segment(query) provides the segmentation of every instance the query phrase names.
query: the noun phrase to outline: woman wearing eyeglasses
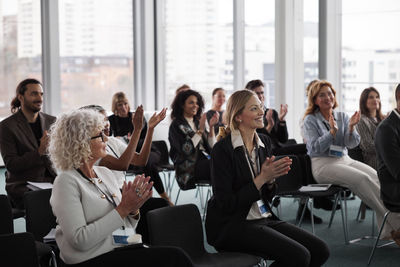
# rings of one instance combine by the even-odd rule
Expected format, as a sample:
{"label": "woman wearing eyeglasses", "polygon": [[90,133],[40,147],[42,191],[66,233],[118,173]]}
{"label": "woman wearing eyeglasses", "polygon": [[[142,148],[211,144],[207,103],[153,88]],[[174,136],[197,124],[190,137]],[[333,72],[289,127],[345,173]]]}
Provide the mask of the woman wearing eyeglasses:
{"label": "woman wearing eyeglasses", "polygon": [[140,216],[139,208],[152,196],[152,182],[149,182],[150,177],[136,176],[133,182],[124,183],[121,192],[111,171],[105,167],[93,166],[95,162],[107,155],[106,149],[107,136],[104,135],[104,116],[93,110],[78,110],[61,115],[51,129],[49,151],[51,160],[58,171],[58,175],[55,180],[50,202],[58,224],[56,230],[56,241],[60,250],[60,257],[67,266],[124,266],[128,264],[132,266],[182,266],[191,266],[190,260],[179,250],[168,248],[137,248],[127,247],[120,249],[129,243],[141,243],[140,237],[134,233]]}

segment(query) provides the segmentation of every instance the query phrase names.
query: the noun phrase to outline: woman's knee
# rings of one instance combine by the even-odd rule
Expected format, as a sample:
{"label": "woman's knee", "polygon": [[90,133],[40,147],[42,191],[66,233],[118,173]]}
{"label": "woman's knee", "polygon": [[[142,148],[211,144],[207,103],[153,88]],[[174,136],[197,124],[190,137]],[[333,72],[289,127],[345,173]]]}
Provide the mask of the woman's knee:
{"label": "woman's knee", "polygon": [[324,241],[320,240],[321,241],[314,245],[312,250],[311,251],[311,261],[310,266],[322,266],[328,259],[330,255],[330,253],[329,249],[327,245]]}
{"label": "woman's knee", "polygon": [[301,245],[296,245],[298,246],[292,246],[284,248],[282,248],[282,252],[283,252],[276,260],[278,264],[275,266],[306,267],[310,266],[311,260],[311,254],[309,250],[305,247]]}

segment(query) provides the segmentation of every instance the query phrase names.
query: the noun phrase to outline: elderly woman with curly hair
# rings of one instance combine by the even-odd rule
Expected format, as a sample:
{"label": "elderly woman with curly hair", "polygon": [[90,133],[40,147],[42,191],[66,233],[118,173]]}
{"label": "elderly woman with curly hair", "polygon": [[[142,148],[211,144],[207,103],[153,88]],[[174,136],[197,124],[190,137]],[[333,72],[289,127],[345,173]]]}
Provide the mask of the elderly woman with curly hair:
{"label": "elderly woman with curly hair", "polygon": [[60,249],[60,256],[66,266],[111,266],[115,265],[146,266],[191,266],[190,261],[181,250],[173,248],[149,248],[126,246],[131,243],[140,243],[140,236],[134,233],[140,216],[139,209],[152,195],[150,178],[138,174],[133,182],[124,183],[121,193],[113,173],[109,169],[99,166],[94,166],[95,162],[107,155],[106,148],[107,137],[103,134],[104,126],[104,116],[94,110],[78,110],[61,115],[51,129],[49,152],[51,160],[58,171],[58,175],[55,180],[50,202],[58,224],[56,231],[56,241]]}

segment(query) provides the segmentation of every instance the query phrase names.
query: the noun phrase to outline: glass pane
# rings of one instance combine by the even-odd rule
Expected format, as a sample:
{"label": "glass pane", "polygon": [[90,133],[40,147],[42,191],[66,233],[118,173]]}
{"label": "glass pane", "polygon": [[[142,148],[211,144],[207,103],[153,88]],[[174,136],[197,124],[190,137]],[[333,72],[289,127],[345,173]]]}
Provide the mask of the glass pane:
{"label": "glass pane", "polygon": [[245,80],[246,84],[250,80],[259,79],[263,81],[265,85],[265,99],[267,107],[274,107],[275,103],[275,0],[246,0],[245,2]]}
{"label": "glass pane", "polygon": [[[304,63],[304,87],[305,89],[312,80],[318,79],[318,35],[319,13],[318,14],[319,0],[304,0],[304,41],[303,45]],[[304,106],[306,109],[306,100],[305,98]],[[304,97],[306,98],[306,93]]]}
{"label": "glass pane", "polygon": [[10,107],[11,100],[15,95],[15,91],[16,87],[20,81],[26,78],[35,78],[41,81],[42,77],[41,15],[40,8],[40,0],[11,1],[7,0],[0,0],[0,120],[11,114]]}
{"label": "glass pane", "polygon": [[120,91],[125,92],[132,105],[133,101],[133,33],[132,0],[78,0],[59,0],[60,34],[60,55],[62,112],[90,104],[98,104],[111,111],[111,100],[114,93]]}
{"label": "glass pane", "polygon": [[394,92],[395,87],[400,79],[400,39],[397,34],[400,21],[400,2],[393,0],[371,0],[367,1],[357,0],[343,1],[342,28],[342,99],[340,99],[345,112],[351,113],[359,109],[359,98],[362,90],[368,87],[373,86],[380,92],[383,112],[387,112],[395,107]]}
{"label": "glass pane", "polygon": [[164,23],[165,35],[164,57],[165,63],[165,87],[167,91],[166,106],[171,103],[175,95],[175,90],[183,84],[188,84],[191,88],[200,92],[205,99],[207,108],[211,107],[211,93],[214,88],[221,87],[231,92],[233,88],[233,4],[232,0],[208,0],[204,1],[192,0],[165,0],[165,19]]}

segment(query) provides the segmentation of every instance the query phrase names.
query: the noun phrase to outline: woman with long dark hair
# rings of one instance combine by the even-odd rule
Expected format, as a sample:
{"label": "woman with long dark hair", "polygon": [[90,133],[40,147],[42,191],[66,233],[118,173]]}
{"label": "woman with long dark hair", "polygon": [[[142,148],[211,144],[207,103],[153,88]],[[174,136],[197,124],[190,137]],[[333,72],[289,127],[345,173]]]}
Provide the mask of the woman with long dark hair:
{"label": "woman with long dark hair", "polygon": [[[204,104],[203,98],[197,91],[191,90],[187,90],[177,94],[171,106],[172,111],[171,114],[172,121],[169,130],[169,141],[171,146],[170,155],[175,167],[177,181],[180,187],[185,190],[195,188],[196,181],[203,180],[210,180],[210,161],[209,161],[211,150],[215,142],[215,134],[213,130],[207,132],[205,126],[206,118],[206,114],[203,114]],[[214,126],[219,121],[215,114],[210,120],[209,126],[212,130]]]}
{"label": "woman with long dark hair", "polygon": [[374,87],[370,87],[363,90],[360,97],[360,103],[359,103],[361,115],[360,121],[356,127],[358,132],[360,136],[360,149],[361,147],[364,162],[375,169],[376,169],[376,156],[375,143],[374,141],[376,129],[380,122],[385,118],[381,111],[381,106],[380,95],[378,91]]}

